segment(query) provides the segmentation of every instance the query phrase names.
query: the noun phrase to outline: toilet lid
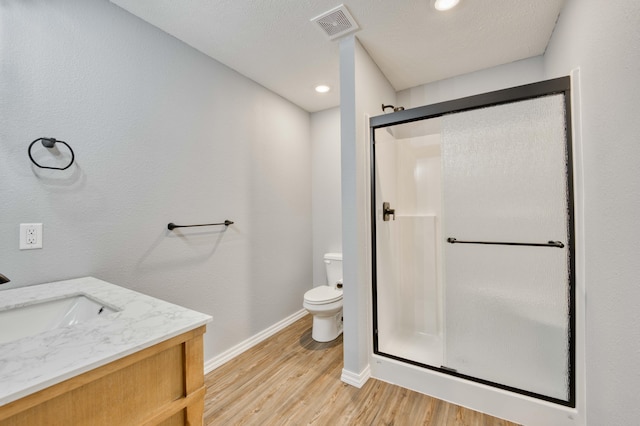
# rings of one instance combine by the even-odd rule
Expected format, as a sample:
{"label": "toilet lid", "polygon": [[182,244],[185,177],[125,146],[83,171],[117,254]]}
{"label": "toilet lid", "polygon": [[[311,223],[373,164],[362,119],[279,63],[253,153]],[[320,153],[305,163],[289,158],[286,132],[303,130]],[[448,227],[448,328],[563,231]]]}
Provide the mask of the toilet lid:
{"label": "toilet lid", "polygon": [[342,291],[330,286],[326,285],[322,285],[314,288],[310,290],[305,293],[304,298],[307,303],[314,304],[324,304],[333,302],[341,299],[343,295]]}

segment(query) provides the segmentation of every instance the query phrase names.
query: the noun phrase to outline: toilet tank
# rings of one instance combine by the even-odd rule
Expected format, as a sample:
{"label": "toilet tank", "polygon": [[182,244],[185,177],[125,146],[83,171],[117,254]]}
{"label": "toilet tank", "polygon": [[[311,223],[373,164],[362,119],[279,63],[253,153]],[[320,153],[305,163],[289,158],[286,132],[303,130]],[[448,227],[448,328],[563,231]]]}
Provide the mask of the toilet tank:
{"label": "toilet tank", "polygon": [[325,253],[324,258],[325,266],[327,278],[327,284],[335,288],[338,281],[342,283],[343,276],[342,267],[342,253]]}

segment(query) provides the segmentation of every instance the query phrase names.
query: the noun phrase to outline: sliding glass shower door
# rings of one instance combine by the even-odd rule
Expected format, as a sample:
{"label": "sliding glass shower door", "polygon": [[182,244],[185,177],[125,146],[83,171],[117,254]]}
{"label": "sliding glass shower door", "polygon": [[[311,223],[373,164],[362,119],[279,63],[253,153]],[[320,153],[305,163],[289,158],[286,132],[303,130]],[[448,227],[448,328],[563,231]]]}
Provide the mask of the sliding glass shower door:
{"label": "sliding glass shower door", "polygon": [[372,207],[374,243],[374,349],[375,353],[464,378],[566,405],[573,405],[573,245],[571,161],[567,78],[453,102],[451,111],[443,104],[406,111],[394,122],[390,115],[372,119]]}
{"label": "sliding glass shower door", "polygon": [[[445,262],[446,286],[445,303],[447,335],[445,365],[459,373],[561,399],[568,399],[568,253],[565,245],[568,239],[564,95],[556,95],[449,115],[443,118],[443,185],[446,239]],[[496,244],[513,243],[528,245]]]}

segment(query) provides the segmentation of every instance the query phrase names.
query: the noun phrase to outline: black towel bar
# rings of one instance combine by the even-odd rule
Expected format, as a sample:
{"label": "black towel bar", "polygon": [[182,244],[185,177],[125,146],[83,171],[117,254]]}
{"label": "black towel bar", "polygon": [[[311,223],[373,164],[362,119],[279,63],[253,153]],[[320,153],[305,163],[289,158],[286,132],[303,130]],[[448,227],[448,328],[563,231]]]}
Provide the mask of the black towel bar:
{"label": "black towel bar", "polygon": [[525,246],[551,247],[561,248],[565,247],[563,243],[559,241],[549,241],[546,243],[528,243],[506,242],[497,242],[475,241],[460,241],[455,238],[449,237],[446,242],[453,244],[475,244],[498,245]]}
{"label": "black towel bar", "polygon": [[235,222],[228,220],[223,221],[225,222],[219,223],[202,224],[188,225],[177,225],[173,223],[169,223],[167,226],[168,229],[171,230],[178,228],[191,227],[210,226],[214,226],[221,225],[228,226],[234,223]]}

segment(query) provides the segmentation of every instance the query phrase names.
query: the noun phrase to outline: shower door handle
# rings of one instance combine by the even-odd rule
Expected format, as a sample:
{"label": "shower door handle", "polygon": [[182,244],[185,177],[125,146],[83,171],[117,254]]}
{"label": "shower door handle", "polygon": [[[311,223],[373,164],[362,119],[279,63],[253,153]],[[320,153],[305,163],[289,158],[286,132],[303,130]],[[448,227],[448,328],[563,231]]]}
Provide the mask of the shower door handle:
{"label": "shower door handle", "polygon": [[383,221],[390,221],[389,216],[393,216],[393,220],[395,220],[395,209],[391,209],[390,207],[390,203],[388,202],[383,202]]}
{"label": "shower door handle", "polygon": [[564,248],[565,246],[562,242],[558,241],[549,241],[546,243],[532,243],[510,242],[498,242],[476,241],[461,241],[449,236],[446,241],[451,244],[474,244],[497,245],[522,246],[548,247]]}

